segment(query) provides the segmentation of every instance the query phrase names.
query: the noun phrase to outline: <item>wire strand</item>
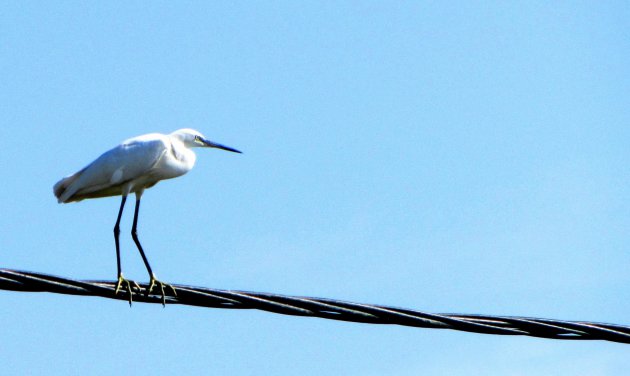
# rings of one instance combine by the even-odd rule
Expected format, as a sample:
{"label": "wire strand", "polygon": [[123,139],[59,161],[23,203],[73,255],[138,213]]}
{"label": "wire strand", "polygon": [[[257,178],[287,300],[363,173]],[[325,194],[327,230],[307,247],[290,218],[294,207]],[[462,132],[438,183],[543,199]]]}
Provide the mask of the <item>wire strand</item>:
{"label": "wire strand", "polygon": [[[387,324],[422,328],[449,329],[484,334],[507,335],[519,335],[562,340],[602,340],[630,344],[630,327],[620,325],[580,321],[569,321],[524,317],[478,315],[470,314],[433,314],[413,310],[377,305],[355,303],[331,299],[289,296],[276,294],[216,289],[173,284],[177,294],[167,294],[164,298],[166,303],[212,308],[239,309],[256,309],[281,314],[312,317],[371,324]],[[28,292],[45,292],[74,295],[103,297],[113,299],[149,303],[163,303],[163,297],[154,290],[147,295],[148,284],[139,284],[140,290],[131,291],[131,298],[128,291],[120,291],[115,295],[116,281],[87,281],[75,280],[45,274],[5,269],[0,269],[0,289],[5,290]]]}

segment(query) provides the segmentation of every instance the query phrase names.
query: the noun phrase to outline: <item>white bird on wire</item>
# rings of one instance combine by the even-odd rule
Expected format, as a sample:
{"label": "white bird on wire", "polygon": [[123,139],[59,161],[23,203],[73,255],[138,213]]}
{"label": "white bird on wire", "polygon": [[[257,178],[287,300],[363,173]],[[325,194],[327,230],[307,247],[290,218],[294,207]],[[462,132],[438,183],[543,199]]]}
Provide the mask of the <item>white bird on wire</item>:
{"label": "white bird on wire", "polygon": [[57,182],[52,189],[59,203],[68,203],[87,199],[121,195],[122,199],[114,229],[118,274],[118,279],[115,294],[125,285],[131,305],[132,283],[139,289],[136,283],[124,278],[121,267],[119,236],[120,230],[119,225],[128,194],[135,193],[136,201],[131,235],[141,255],[150,277],[149,287],[146,292],[147,296],[156,284],[161,290],[163,305],[165,301],[164,287],[168,286],[175,294],[175,288],[158,280],[152,270],[137,236],[137,226],[140,201],[144,190],[153,186],[161,180],[174,178],[185,174],[193,168],[197,156],[191,149],[195,147],[205,147],[222,149],[230,152],[241,153],[237,150],[208,140],[198,131],[191,129],[180,129],[168,135],[153,133],[131,138],[103,154],[83,169]]}

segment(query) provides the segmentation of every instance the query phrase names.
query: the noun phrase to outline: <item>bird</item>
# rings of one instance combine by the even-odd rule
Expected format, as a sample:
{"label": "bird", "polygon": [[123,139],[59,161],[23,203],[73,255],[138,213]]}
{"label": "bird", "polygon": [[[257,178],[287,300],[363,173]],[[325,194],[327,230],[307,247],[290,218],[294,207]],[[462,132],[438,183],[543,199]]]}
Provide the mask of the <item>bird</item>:
{"label": "bird", "polygon": [[114,296],[123,288],[128,292],[130,306],[132,301],[132,286],[140,290],[138,283],[125,279],[121,267],[119,233],[120,235],[120,222],[128,195],[134,192],[136,200],[131,234],[134,242],[142,258],[150,278],[147,296],[155,286],[159,286],[162,296],[162,304],[165,305],[165,287],[169,288],[176,294],[175,289],[170,285],[158,280],[154,274],[137,235],[138,217],[141,199],[145,190],[152,187],[162,180],[171,179],[184,175],[193,168],[197,157],[192,148],[214,148],[236,153],[243,153],[238,150],[206,139],[200,132],[193,129],[186,128],[177,130],[169,134],[151,133],[127,139],[117,146],[107,151],[78,172],[63,178],[54,184],[53,191],[59,203],[77,202],[82,200],[114,196],[121,196],[120,206],[114,228],[114,234],[117,262],[117,281]]}

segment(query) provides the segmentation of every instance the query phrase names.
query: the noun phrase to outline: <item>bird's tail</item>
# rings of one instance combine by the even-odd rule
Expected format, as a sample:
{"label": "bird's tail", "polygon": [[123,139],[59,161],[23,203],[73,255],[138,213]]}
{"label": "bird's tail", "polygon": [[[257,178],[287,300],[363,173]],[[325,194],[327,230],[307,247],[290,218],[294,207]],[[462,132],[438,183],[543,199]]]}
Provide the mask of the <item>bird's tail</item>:
{"label": "bird's tail", "polygon": [[53,189],[54,194],[58,200],[59,203],[64,203],[69,202],[70,197],[76,192],[68,189],[80,176],[84,170],[81,170],[74,174],[66,177],[57,182],[54,186]]}

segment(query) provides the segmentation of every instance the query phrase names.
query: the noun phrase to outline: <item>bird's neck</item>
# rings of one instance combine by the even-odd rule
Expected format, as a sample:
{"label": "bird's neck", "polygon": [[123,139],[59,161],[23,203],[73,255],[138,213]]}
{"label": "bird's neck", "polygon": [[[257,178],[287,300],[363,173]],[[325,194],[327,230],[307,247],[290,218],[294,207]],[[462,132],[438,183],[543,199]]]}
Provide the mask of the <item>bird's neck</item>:
{"label": "bird's neck", "polygon": [[173,140],[171,143],[171,151],[176,161],[176,163],[181,164],[181,167],[189,171],[194,165],[196,160],[196,154],[190,149],[185,146],[181,141],[177,140]]}

